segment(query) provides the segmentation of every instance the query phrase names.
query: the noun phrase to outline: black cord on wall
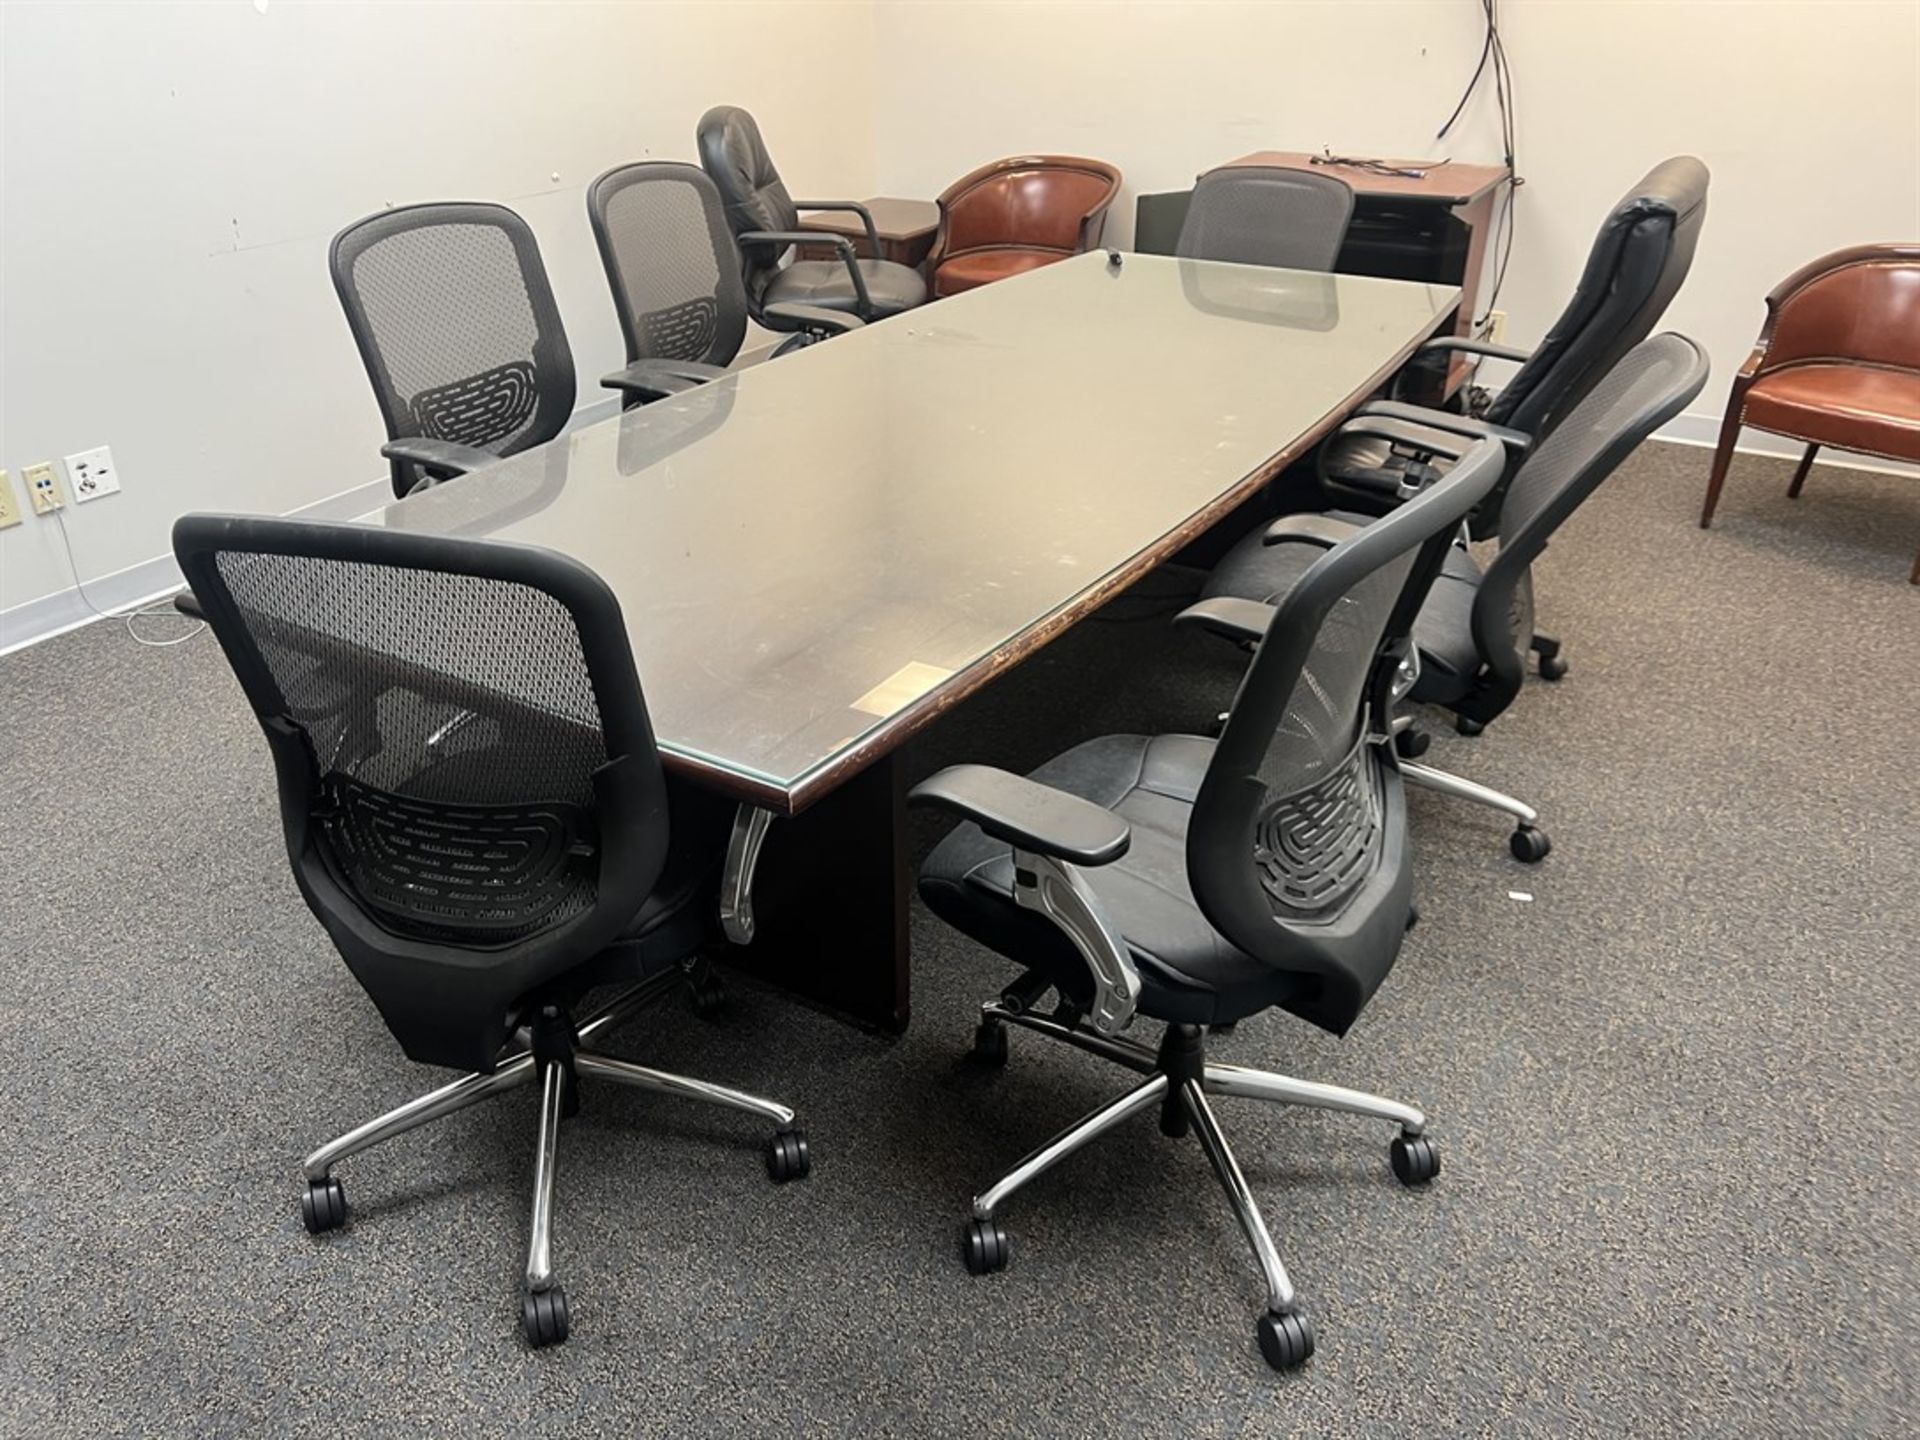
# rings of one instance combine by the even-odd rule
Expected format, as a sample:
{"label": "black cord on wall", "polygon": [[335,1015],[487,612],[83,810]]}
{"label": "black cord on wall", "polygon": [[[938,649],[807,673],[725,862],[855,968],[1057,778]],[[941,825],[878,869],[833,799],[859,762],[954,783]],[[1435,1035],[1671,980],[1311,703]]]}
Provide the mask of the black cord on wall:
{"label": "black cord on wall", "polygon": [[1503,156],[1508,172],[1496,237],[1500,254],[1494,282],[1485,312],[1475,320],[1476,331],[1484,326],[1497,304],[1511,258],[1514,236],[1514,197],[1522,182],[1517,171],[1512,75],[1498,26],[1497,0],[1481,0],[1486,22],[1486,33],[1477,67],[1454,110],[1437,133],[1436,140],[1445,138],[1460,118],[1485,76],[1491,71],[1499,112]]}

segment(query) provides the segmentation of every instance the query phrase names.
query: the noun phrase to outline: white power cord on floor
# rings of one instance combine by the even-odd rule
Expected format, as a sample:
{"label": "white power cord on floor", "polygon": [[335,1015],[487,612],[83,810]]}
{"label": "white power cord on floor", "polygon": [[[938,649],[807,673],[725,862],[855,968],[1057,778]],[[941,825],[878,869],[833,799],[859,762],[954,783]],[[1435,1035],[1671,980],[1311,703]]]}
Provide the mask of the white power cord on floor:
{"label": "white power cord on floor", "polygon": [[142,617],[167,614],[177,619],[190,619],[173,610],[171,598],[146,603],[131,610],[103,611],[92,602],[81,579],[61,510],[53,510],[53,514],[75,584],[75,589],[87,609],[101,619],[118,619],[123,621],[127,632],[136,643],[151,648],[167,648],[187,642],[208,628],[203,620],[191,620],[191,627],[184,633],[164,639],[150,638],[139,633],[135,622]]}

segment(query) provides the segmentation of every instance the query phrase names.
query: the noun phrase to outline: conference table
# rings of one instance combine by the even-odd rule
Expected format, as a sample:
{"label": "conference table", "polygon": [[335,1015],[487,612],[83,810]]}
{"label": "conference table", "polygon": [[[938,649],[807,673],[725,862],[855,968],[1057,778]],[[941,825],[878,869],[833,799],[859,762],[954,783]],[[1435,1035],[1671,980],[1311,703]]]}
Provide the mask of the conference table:
{"label": "conference table", "polygon": [[595,424],[385,508],[368,519],[393,528],[546,546],[596,570],[619,599],[656,736],[670,771],[739,802],[720,897],[729,961],[854,1020],[897,1031],[909,1021],[909,877],[901,748],[912,736],[1114,597],[1246,501],[1376,390],[1454,311],[1454,287],[1096,251],[857,330]]}

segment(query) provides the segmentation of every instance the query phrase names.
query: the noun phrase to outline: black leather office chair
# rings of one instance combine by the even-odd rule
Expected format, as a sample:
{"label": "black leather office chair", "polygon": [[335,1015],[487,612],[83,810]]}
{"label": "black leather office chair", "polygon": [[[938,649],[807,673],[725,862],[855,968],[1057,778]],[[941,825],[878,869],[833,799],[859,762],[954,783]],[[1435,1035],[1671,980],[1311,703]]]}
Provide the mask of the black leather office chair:
{"label": "black leather office chair", "polygon": [[[585,1076],[743,1110],[776,1127],[767,1162],[775,1181],[806,1174],[809,1152],[785,1105],[643,1067],[588,1047],[639,1007],[688,980],[688,960],[717,918],[717,875],[734,807],[665,780],[617,602],[596,575],[562,556],[532,548],[349,526],[198,514],[177,522],[173,547],[265,732],[274,761],[288,855],[305,900],[411,1060],[470,1072],[318,1149],[306,1158],[302,1219],[315,1234],[344,1224],[347,1204],[333,1167],[371,1146],[506,1090],[537,1082],[542,1098],[522,1327],[535,1346],[566,1339],[568,1308],[549,1259],[557,1132]],[[638,981],[616,999],[576,1018],[574,1009],[591,986]]]}
{"label": "black leather office chair", "polygon": [[[1699,344],[1670,332],[1642,342],[1575,406],[1518,468],[1501,509],[1497,550],[1484,567],[1463,542],[1452,546],[1413,629],[1420,665],[1408,698],[1453,710],[1463,733],[1474,734],[1509,707],[1520,691],[1528,649],[1538,647],[1530,570],[1558,528],[1650,434],[1682,412],[1706,383],[1709,362]],[[1208,577],[1201,602],[1180,617],[1233,639],[1250,640],[1328,546],[1337,545],[1378,521],[1356,511],[1282,518],[1239,547]],[[1500,810],[1517,821],[1509,846],[1515,858],[1531,863],[1546,858],[1551,843],[1533,807],[1508,795],[1428,766],[1408,763],[1401,768],[1409,781]],[[1355,423],[1355,435],[1419,445],[1423,441],[1444,457],[1475,441],[1465,436],[1417,435],[1404,421],[1364,416]],[[1418,731],[1402,730],[1400,752],[1408,762],[1427,747]]]}
{"label": "black leather office chair", "polygon": [[1194,189],[1175,249],[1179,257],[1313,271],[1331,271],[1345,238],[1355,204],[1353,189],[1339,177],[1282,167],[1228,166],[1202,174]]}
{"label": "black leather office chair", "polygon": [[557,307],[532,232],[520,217],[502,205],[436,202],[383,211],[351,225],[334,238],[329,255],[332,278],[372,383],[390,439],[380,452],[391,461],[395,495],[460,474],[556,438],[569,420],[576,396],[573,364]]}
{"label": "black leather office chair", "polygon": [[[1540,344],[1531,353],[1461,336],[1430,340],[1414,358],[1462,351],[1519,365],[1480,416],[1450,415],[1389,400],[1362,407],[1364,412],[1474,436],[1499,435],[1517,461],[1539,444],[1628,351],[1650,335],[1688,274],[1706,213],[1710,175],[1703,162],[1683,155],[1658,164],[1615,205],[1597,234],[1572,298]],[[1408,484],[1418,485],[1429,471],[1433,454],[1367,437],[1324,446],[1319,459],[1320,477],[1333,502],[1376,514],[1391,507]],[[1473,534],[1481,539],[1499,532],[1502,486],[1474,518]],[[1509,479],[1518,474],[1518,464],[1508,466]]]}
{"label": "black leather office chair", "polygon": [[[1163,1132],[1178,1136],[1195,1127],[1264,1272],[1268,1299],[1256,1328],[1263,1354],[1278,1369],[1301,1363],[1313,1350],[1312,1330],[1206,1097],[1232,1095],[1350,1112],[1398,1122],[1391,1167],[1405,1184],[1437,1174],[1438,1156],[1419,1109],[1376,1096],[1207,1060],[1203,1029],[1279,1006],[1338,1035],[1350,1026],[1394,962],[1411,919],[1411,863],[1397,759],[1384,739],[1396,686],[1411,653],[1406,631],[1459,523],[1499,478],[1501,447],[1487,440],[1463,456],[1441,483],[1326,552],[1276,608],[1221,736],[1108,736],[1077,746],[1024,777],[978,765],[950,767],[914,788],[910,803],[946,808],[967,819],[926,860],[919,889],[942,919],[1027,968],[1002,997],[985,1005],[975,1050],[990,1061],[1005,1059],[1006,1025],[1023,1026],[1139,1072],[1140,1084],[1048,1142],[976,1198],[962,1237],[963,1259],[976,1275],[1004,1267],[1010,1249],[995,1212],[1021,1186],[1134,1113],[1157,1106]],[[1138,1017],[1166,1023],[1156,1049],[1125,1034]],[[1037,1008],[1050,990],[1059,996],[1050,1015]]]}
{"label": "black leather office chair", "polygon": [[[928,296],[925,280],[910,267],[875,258],[857,259],[850,240],[824,232],[802,230],[799,210],[838,210],[859,213],[865,225],[871,254],[878,257],[880,246],[871,214],[856,201],[793,201],[772,162],[752,116],[740,107],[722,105],[705,112],[697,126],[697,146],[702,166],[718,188],[742,256],[747,297],[754,319],[769,330],[801,330],[780,307],[793,304],[847,312],[869,323],[923,304]],[[783,267],[780,262],[794,244],[832,246],[839,254],[835,261],[796,261]]]}
{"label": "black leather office chair", "polygon": [[[745,337],[750,313],[739,258],[718,191],[702,169],[675,161],[625,164],[601,175],[587,190],[588,213],[626,343],[628,365],[601,379],[602,386],[620,391],[632,405],[685,391],[727,372]],[[824,337],[861,326],[856,316],[814,306],[782,304],[771,307],[785,326]]]}

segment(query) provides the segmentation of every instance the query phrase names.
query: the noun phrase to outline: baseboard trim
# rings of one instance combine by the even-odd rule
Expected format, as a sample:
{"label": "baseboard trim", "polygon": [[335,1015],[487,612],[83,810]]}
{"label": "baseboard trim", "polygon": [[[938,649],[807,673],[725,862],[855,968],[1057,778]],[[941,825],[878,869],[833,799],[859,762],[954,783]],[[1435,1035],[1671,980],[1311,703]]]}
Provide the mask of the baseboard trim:
{"label": "baseboard trim", "polygon": [[[24,648],[170,596],[184,586],[184,578],[170,552],[91,580],[78,585],[0,611],[0,658]],[[366,514],[391,499],[390,479],[384,476],[287,512],[288,518],[344,522]],[[618,396],[597,400],[575,411],[569,422],[568,432],[619,414]]]}
{"label": "baseboard trim", "polygon": [[[1709,448],[1717,447],[1722,416],[1683,413],[1656,432],[1655,438],[1679,444]],[[1816,460],[1818,465],[1920,478],[1920,467],[1875,457],[1822,448]],[[1735,447],[1736,453],[1798,459],[1806,447],[1802,442],[1756,430],[1743,430]]]}

